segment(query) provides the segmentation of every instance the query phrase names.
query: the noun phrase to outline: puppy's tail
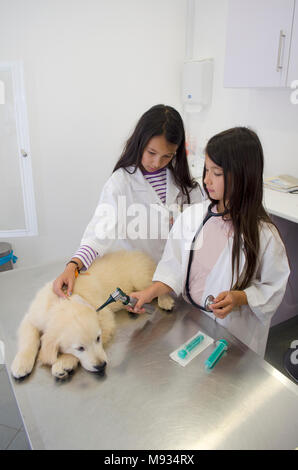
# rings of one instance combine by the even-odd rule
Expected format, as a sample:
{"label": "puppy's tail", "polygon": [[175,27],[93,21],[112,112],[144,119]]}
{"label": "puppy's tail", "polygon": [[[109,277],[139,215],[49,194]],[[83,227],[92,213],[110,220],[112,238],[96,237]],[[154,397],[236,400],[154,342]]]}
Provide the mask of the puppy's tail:
{"label": "puppy's tail", "polygon": [[30,374],[34,366],[35,360],[39,349],[40,343],[40,334],[38,329],[32,325],[26,315],[20,326],[18,334],[19,341],[18,342],[18,352],[12,364],[11,369],[12,373],[15,378],[20,379]]}

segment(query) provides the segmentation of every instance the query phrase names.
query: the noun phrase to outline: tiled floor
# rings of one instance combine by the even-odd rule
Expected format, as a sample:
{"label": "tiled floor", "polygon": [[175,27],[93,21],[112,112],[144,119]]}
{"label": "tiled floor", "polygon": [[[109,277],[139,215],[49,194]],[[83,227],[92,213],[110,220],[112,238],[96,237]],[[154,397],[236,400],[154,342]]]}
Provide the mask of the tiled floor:
{"label": "tiled floor", "polygon": [[0,450],[30,450],[30,446],[23,427],[22,422],[14,396],[12,392],[5,366],[0,365]]}
{"label": "tiled floor", "polygon": [[[0,450],[30,450],[30,448],[22,423],[17,407],[15,399],[11,390],[8,375],[5,367],[0,365]],[[265,360],[281,372],[291,379],[285,370],[283,364],[283,358],[285,353],[293,340],[298,340],[298,316],[297,316],[279,325],[274,326],[270,330],[265,356]]]}

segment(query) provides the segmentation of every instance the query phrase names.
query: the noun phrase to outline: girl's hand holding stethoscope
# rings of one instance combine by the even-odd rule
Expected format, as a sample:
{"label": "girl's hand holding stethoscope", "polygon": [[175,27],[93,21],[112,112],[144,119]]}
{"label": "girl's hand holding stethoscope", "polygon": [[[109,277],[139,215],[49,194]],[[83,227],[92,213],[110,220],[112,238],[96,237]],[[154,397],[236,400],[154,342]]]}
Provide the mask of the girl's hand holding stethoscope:
{"label": "girl's hand holding stethoscope", "polygon": [[213,303],[209,305],[209,307],[217,318],[223,319],[235,308],[247,304],[247,297],[244,291],[240,291],[234,290],[236,291],[226,291],[222,292],[214,299]]}

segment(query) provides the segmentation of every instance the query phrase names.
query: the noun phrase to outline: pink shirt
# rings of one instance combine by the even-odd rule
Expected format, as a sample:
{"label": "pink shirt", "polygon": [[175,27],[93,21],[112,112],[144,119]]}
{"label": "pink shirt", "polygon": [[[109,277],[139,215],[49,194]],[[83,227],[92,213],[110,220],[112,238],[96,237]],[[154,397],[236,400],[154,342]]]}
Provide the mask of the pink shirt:
{"label": "pink shirt", "polygon": [[[205,289],[206,281],[210,273],[224,251],[229,240],[232,243],[233,232],[232,221],[223,220],[223,218],[219,216],[217,217],[211,217],[205,224],[199,236],[201,242],[199,248],[194,250],[189,280],[189,288],[192,299],[199,305],[204,305],[205,299],[203,296]],[[212,212],[217,213],[216,206],[213,206]]]}

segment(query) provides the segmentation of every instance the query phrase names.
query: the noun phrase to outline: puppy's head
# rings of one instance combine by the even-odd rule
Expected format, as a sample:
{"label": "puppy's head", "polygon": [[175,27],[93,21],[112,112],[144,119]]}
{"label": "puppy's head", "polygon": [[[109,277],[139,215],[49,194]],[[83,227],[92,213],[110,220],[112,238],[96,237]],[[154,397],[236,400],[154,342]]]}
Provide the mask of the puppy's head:
{"label": "puppy's head", "polygon": [[100,325],[98,316],[94,308],[88,304],[80,296],[74,295],[68,300],[60,300],[51,313],[51,320],[48,328],[42,338],[42,345],[40,354],[40,358],[43,363],[53,364],[57,358],[59,352],[72,355],[78,358],[81,364],[86,370],[103,374],[107,363],[107,357],[102,345],[102,331]]}

